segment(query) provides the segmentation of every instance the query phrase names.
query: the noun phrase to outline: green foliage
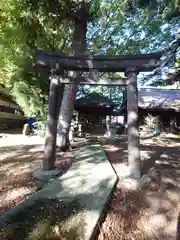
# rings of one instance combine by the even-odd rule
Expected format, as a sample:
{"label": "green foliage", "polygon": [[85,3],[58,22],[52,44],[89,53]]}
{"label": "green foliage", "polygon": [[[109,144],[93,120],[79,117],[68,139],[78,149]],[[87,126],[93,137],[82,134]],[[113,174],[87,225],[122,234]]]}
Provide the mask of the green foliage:
{"label": "green foliage", "polygon": [[142,9],[149,13],[148,14],[149,17],[153,17],[156,15],[158,15],[158,17],[164,20],[170,20],[174,17],[175,17],[179,16],[180,12],[180,4],[179,0],[125,0],[123,5],[127,12],[134,12],[138,10],[136,9]]}
{"label": "green foliage", "polygon": [[[69,52],[71,39],[71,26],[65,22],[63,23],[59,22],[58,16],[49,16],[47,9],[40,4],[34,9],[32,4],[38,1],[25,1],[27,2],[16,0],[9,0],[5,1],[3,0],[0,5],[1,9],[0,16],[1,21],[0,30],[0,47],[1,51],[0,64],[0,83],[3,83],[10,91],[19,105],[21,106],[27,116],[33,115],[38,111],[42,115],[45,113],[44,108],[44,104],[47,104],[48,85],[49,85],[47,72],[43,76],[36,73],[33,64],[34,56],[36,52],[36,49],[44,49],[52,51],[58,49],[63,49],[67,43],[66,51]],[[70,30],[68,34],[65,30]]]}
{"label": "green foliage", "polygon": [[37,112],[40,116],[44,116],[44,114],[48,112],[46,111],[45,106],[46,106],[43,102],[41,96],[41,89],[36,88],[36,89],[30,86],[24,81],[17,81],[19,82],[15,82],[11,91],[12,91],[12,95],[14,96],[15,100],[21,107],[26,115],[26,116],[30,117],[31,116],[36,116],[37,114]]}
{"label": "green foliage", "polygon": [[[17,102],[22,108],[27,116],[32,116],[38,111],[41,115],[45,114],[44,107],[47,103],[48,90],[49,84],[47,72],[41,75],[36,72],[34,66],[34,57],[38,48],[39,49],[54,51],[61,50],[67,53],[72,53],[71,47],[73,34],[73,23],[78,14],[83,17],[86,12],[88,13],[87,17],[92,19],[96,16],[97,17],[101,2],[100,0],[86,1],[43,1],[45,0],[35,1],[11,0],[2,0],[0,4],[0,18],[1,22],[0,29],[0,48],[1,52],[0,61],[0,83],[3,83],[9,90]],[[89,4],[92,4],[89,11]]]}
{"label": "green foliage", "polygon": [[42,119],[38,120],[35,124],[34,122],[35,129],[33,130],[34,134],[40,136],[44,137],[45,136],[46,128],[46,123],[47,123],[46,119]]}
{"label": "green foliage", "polygon": [[[20,0],[1,0],[0,5],[0,49],[1,53],[0,58],[0,83],[3,83],[10,91],[15,99],[28,116],[35,114],[38,110],[42,116],[47,112],[43,109],[47,104],[48,89],[49,85],[47,72],[41,75],[36,72],[34,66],[34,59],[37,49],[41,49],[51,51],[63,51],[67,53],[72,53],[71,47],[73,36],[74,25],[74,20],[78,18],[85,18],[89,21],[87,35],[88,51],[94,54],[98,53],[112,55],[157,51],[164,49],[172,39],[172,30],[178,23],[175,17],[178,16],[179,0],[155,0],[151,1],[147,0],[91,0],[81,0],[77,1],[69,0],[58,1],[54,0],[50,1],[44,0],[30,0],[26,1]],[[104,88],[103,90],[106,96],[110,93],[114,96],[117,91]],[[103,75],[113,77],[115,74],[110,73]],[[162,28],[167,22],[169,27]],[[115,76],[122,75],[118,72]],[[179,64],[178,58],[176,63]],[[98,88],[94,91],[99,91]],[[88,90],[84,88],[83,91]]]}

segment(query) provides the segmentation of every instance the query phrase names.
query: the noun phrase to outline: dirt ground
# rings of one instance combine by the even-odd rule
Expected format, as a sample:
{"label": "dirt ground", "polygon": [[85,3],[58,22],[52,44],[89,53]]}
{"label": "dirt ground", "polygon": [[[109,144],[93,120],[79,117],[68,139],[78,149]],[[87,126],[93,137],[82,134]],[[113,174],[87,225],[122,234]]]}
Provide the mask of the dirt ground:
{"label": "dirt ground", "polygon": [[[180,207],[180,138],[172,135],[165,135],[143,140],[141,140],[141,165],[143,174],[148,173],[152,180],[149,186],[137,191],[131,192],[123,192],[119,182],[113,196],[109,203],[107,210],[107,214],[99,230],[99,234],[96,240],[148,240],[152,239],[157,240],[167,240],[180,239],[179,231],[180,227],[180,217],[179,213]],[[119,139],[121,140],[108,141],[102,140],[103,145],[107,155],[118,175],[122,177],[122,172],[127,166],[127,143],[125,139]]]}
{"label": "dirt ground", "polygon": [[60,201],[56,199],[45,199],[36,201],[30,206],[18,212],[15,216],[11,217],[11,222],[5,227],[0,229],[0,239],[3,240],[77,240],[84,239],[84,222],[83,217],[80,213],[83,211],[83,207],[76,201]]}
{"label": "dirt ground", "polygon": [[[15,133],[8,133],[4,134],[0,134],[0,215],[9,209],[21,203],[30,196],[41,187],[42,183],[36,180],[32,177],[32,173],[35,169],[40,167],[42,162],[43,157],[44,143],[44,139],[39,137],[33,136],[28,137],[21,134]],[[56,164],[61,168],[61,174],[64,174],[72,164],[73,156],[74,156],[73,151],[65,153],[57,153],[57,159]]]}
{"label": "dirt ground", "polygon": [[[141,165],[143,174],[147,173],[151,176],[152,180],[149,186],[137,191],[126,192],[122,191],[121,187],[119,182],[107,209],[107,213],[101,226],[99,226],[99,233],[97,240],[162,240],[168,240],[179,239],[180,226],[178,222],[180,218],[179,212],[180,204],[180,138],[176,136],[167,134],[169,135],[159,136],[141,141]],[[36,137],[25,137],[20,134],[8,134],[0,136],[0,215],[9,209],[22,202],[32,194],[39,189],[37,183],[33,178],[32,175],[33,170],[41,166],[43,157],[44,139]],[[109,141],[100,139],[107,155],[115,170],[120,177],[127,172],[127,139],[123,137],[122,138]],[[62,174],[68,170],[72,163],[73,159],[73,151],[65,153],[62,157],[62,153],[57,153],[57,164],[61,164]]]}

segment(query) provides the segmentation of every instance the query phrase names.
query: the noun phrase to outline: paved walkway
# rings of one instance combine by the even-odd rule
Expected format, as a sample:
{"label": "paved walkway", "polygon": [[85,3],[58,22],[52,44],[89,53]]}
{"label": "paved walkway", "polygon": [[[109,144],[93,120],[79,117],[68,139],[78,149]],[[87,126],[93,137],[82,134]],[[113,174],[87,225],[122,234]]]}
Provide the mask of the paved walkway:
{"label": "paved walkway", "polygon": [[1,227],[5,221],[9,221],[13,215],[17,214],[20,210],[24,209],[28,206],[33,204],[36,200],[45,199],[55,199],[59,201],[68,202],[73,202],[75,199],[82,208],[82,210],[76,214],[80,214],[83,219],[83,226],[80,226],[83,232],[83,233],[80,239],[84,240],[89,239],[92,235],[100,217],[103,211],[103,209],[109,197],[116,182],[117,177],[103,150],[100,145],[101,144],[93,143],[90,145],[86,144],[78,149],[76,152],[76,157],[71,167],[66,174],[61,177],[53,182],[49,184],[20,206],[7,213],[0,217],[0,221]]}

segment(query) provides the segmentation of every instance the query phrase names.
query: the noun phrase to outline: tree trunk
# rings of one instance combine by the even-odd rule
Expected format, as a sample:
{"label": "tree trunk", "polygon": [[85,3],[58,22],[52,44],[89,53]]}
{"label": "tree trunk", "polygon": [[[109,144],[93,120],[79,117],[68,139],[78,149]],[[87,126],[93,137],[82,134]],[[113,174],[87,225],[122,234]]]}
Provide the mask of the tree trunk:
{"label": "tree trunk", "polygon": [[[61,105],[58,124],[57,137],[57,145],[60,149],[60,150],[69,148],[69,139],[68,137],[70,124],[72,119],[75,100],[78,87],[77,84],[73,83],[73,84],[66,85],[65,88],[62,100]],[[72,48],[74,55],[81,53],[83,53],[86,49],[86,41],[87,23],[87,19],[85,18],[81,18],[83,19],[79,19],[75,20],[75,27]],[[77,77],[81,74],[78,72],[74,72],[72,76]]]}
{"label": "tree trunk", "polygon": [[57,138],[57,145],[61,150],[69,147],[69,138],[68,133],[69,135],[69,129],[71,122],[71,121],[73,114],[74,104],[76,96],[77,89],[77,85],[74,83],[72,84],[66,85],[65,88],[61,105],[58,123]]}

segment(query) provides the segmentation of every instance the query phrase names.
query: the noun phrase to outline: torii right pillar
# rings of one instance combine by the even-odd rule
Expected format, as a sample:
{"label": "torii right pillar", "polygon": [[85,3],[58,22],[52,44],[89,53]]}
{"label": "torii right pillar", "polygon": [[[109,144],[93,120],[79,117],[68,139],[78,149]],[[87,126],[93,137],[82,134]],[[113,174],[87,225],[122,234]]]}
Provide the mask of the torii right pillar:
{"label": "torii right pillar", "polygon": [[127,89],[127,101],[128,121],[128,161],[130,172],[130,176],[138,180],[141,176],[140,157],[140,148],[138,118],[138,96],[137,81],[137,77],[138,73],[137,69],[133,67],[129,67],[128,69],[127,67],[125,74],[128,80]]}

